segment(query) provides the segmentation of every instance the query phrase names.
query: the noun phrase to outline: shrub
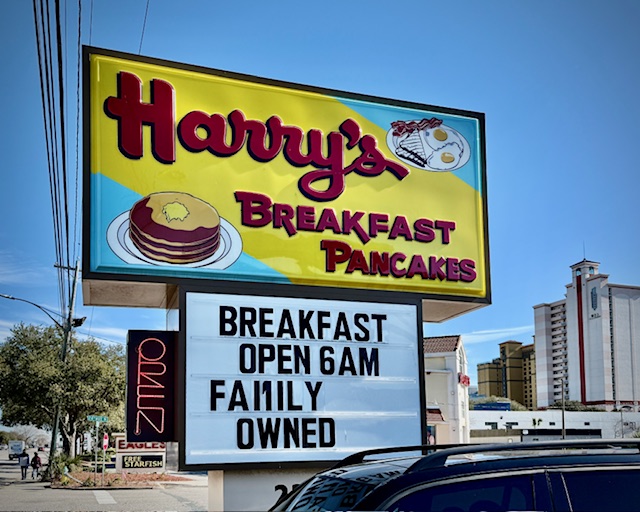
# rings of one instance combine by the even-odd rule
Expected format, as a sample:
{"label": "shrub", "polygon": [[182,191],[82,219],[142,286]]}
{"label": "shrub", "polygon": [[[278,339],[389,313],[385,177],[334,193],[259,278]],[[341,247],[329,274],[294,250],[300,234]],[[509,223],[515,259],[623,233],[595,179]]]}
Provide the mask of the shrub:
{"label": "shrub", "polygon": [[[79,457],[72,458],[64,454],[59,454],[49,459],[48,476],[51,480],[60,480],[64,477],[66,472],[74,471],[77,470],[80,461]],[[43,480],[46,480],[46,471],[43,475]]]}

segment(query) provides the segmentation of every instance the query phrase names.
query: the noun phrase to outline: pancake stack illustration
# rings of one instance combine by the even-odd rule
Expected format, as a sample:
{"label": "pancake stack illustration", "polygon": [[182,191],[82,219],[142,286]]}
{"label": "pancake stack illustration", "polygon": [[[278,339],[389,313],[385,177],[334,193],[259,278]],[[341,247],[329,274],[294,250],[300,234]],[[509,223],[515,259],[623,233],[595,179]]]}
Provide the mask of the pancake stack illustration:
{"label": "pancake stack illustration", "polygon": [[220,217],[215,208],[209,204],[189,194],[180,192],[159,192],[148,195],[136,203],[131,209],[129,214],[130,238],[137,249],[144,255],[153,260],[178,264],[194,263],[207,259],[215,253],[220,243]]}

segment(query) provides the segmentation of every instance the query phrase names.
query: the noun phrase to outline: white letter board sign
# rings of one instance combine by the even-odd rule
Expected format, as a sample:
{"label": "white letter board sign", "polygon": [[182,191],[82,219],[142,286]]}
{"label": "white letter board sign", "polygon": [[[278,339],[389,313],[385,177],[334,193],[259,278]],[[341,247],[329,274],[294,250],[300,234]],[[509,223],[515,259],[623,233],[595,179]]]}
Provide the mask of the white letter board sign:
{"label": "white letter board sign", "polygon": [[422,437],[420,359],[417,305],[217,294],[186,292],[185,385],[183,467],[265,463],[275,464],[338,460],[357,451],[375,448],[420,444]]}

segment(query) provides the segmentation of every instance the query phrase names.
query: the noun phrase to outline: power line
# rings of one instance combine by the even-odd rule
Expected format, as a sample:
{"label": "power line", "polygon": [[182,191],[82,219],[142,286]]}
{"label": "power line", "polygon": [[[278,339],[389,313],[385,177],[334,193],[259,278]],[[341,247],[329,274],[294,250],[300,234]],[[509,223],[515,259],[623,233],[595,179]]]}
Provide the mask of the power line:
{"label": "power line", "polygon": [[140,54],[141,53],[144,36],[146,25],[147,18],[149,7],[150,0],[147,0],[146,5],[145,13],[144,17],[142,30],[139,48],[138,54]]}
{"label": "power line", "polygon": [[[81,42],[82,28],[82,0],[78,0],[78,18],[77,23],[78,27],[77,36],[77,55],[76,94],[76,133],[75,156],[75,189],[74,194],[75,198],[74,209],[73,244],[74,252],[75,250],[78,242],[77,238],[78,230],[78,221],[79,181],[79,176],[80,172],[79,163],[80,157],[79,153],[80,127],[80,74],[82,57],[81,56],[81,50],[82,46]],[[77,253],[74,253],[72,258],[77,259]]]}
{"label": "power line", "polygon": [[[58,199],[59,193],[59,160],[58,121],[54,86],[55,86],[53,61],[49,10],[42,1],[34,0],[34,16],[36,28],[36,42],[38,50],[39,72],[45,136],[47,152],[48,173],[49,177],[55,252],[57,261],[62,261],[62,240],[60,228],[60,203]],[[65,284],[59,271],[58,276],[58,287],[60,304],[62,309],[66,309],[65,291]]]}

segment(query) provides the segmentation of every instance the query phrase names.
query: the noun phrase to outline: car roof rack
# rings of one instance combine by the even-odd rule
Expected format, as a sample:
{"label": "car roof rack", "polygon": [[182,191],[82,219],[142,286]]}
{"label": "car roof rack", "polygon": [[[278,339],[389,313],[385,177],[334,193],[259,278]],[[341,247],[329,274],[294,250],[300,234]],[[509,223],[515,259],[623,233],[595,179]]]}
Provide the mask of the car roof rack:
{"label": "car roof rack", "polygon": [[490,444],[456,445],[452,447],[445,447],[436,445],[426,446],[435,451],[422,458],[408,468],[407,473],[415,472],[436,467],[443,467],[451,456],[484,453],[527,451],[534,451],[568,449],[602,449],[635,448],[640,450],[640,439],[611,439],[607,440],[595,439],[581,440],[560,440],[536,442],[525,442]]}
{"label": "car roof rack", "polygon": [[346,457],[330,468],[335,469],[341,467],[365,462],[364,458],[374,455],[378,455],[409,452],[420,452],[424,455],[436,449],[450,449],[465,446],[477,446],[474,444],[461,444],[436,445],[416,445],[397,447],[392,447],[366,450],[360,451]]}
{"label": "car roof rack", "polygon": [[452,456],[488,452],[501,452],[555,450],[566,448],[577,449],[596,449],[635,448],[640,450],[640,438],[637,439],[605,439],[559,440],[535,442],[449,444],[433,445],[415,445],[364,450],[355,453],[346,457],[330,468],[333,469],[365,462],[365,458],[377,455],[412,452],[420,452],[425,456],[411,466],[408,471],[417,471],[428,468],[444,466],[448,458]]}

